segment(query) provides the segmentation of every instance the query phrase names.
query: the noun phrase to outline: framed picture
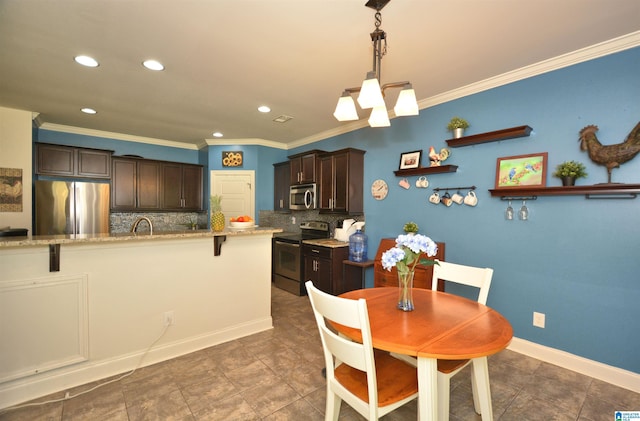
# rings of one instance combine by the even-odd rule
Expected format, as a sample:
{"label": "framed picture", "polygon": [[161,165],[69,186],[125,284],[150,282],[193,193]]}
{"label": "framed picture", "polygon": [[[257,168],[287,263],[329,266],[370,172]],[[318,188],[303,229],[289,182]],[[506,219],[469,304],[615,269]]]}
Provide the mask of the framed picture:
{"label": "framed picture", "polygon": [[546,187],[546,176],[548,152],[539,153],[499,158],[497,159],[496,170],[495,188],[524,187],[529,186]]}
{"label": "framed picture", "polygon": [[243,151],[222,151],[222,167],[238,167],[243,165]]}
{"label": "framed picture", "polygon": [[409,152],[401,154],[399,168],[400,170],[405,169],[409,169],[421,167],[420,166],[422,150],[418,150],[420,151]]}

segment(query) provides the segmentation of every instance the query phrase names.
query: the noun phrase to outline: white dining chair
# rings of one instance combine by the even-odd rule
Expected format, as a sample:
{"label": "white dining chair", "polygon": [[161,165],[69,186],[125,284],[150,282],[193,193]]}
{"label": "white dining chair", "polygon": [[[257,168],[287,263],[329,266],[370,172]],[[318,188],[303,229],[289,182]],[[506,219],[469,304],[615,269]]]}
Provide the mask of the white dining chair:
{"label": "white dining chair", "polygon": [[[470,360],[438,360],[438,372],[437,376],[438,392],[438,421],[449,421],[450,391],[450,381],[452,377],[472,362],[477,366],[485,365],[482,370],[472,370],[471,379],[475,412],[482,415],[483,421],[492,419],[492,414],[482,414],[479,396],[479,392],[490,396],[489,389],[488,375],[486,371],[486,356],[484,359]],[[437,290],[439,280],[479,288],[477,300],[480,304],[486,304],[493,273],[493,269],[468,266],[438,260],[438,264],[433,266],[432,289]],[[483,371],[485,375],[475,375],[478,371]],[[491,410],[490,400],[487,411]]]}
{"label": "white dining chair", "polygon": [[[418,397],[417,371],[415,367],[391,356],[385,352],[373,349],[366,301],[341,298],[325,293],[314,287],[310,280],[305,284],[319,330],[325,357],[327,389],[325,420],[337,421],[343,400],[368,420],[376,420]],[[360,330],[363,342],[352,341],[338,334],[327,325],[327,321]]]}

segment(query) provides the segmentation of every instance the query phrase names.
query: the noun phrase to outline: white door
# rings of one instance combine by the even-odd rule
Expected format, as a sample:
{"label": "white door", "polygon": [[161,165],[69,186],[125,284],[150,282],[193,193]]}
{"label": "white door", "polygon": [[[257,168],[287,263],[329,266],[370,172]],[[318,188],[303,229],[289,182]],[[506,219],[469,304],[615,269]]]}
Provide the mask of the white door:
{"label": "white door", "polygon": [[221,203],[222,211],[227,221],[232,217],[236,217],[244,215],[251,216],[255,221],[255,175],[254,171],[211,171],[210,181],[211,195],[221,195],[222,199]]}

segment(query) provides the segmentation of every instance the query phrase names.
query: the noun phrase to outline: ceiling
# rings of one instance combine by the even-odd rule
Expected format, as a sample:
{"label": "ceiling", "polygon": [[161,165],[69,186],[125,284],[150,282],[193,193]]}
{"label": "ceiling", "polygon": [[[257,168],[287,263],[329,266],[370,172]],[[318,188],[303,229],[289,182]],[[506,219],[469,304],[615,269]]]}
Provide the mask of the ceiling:
{"label": "ceiling", "polygon": [[[339,123],[332,115],[339,96],[344,88],[359,86],[372,65],[372,46],[369,33],[373,31],[375,10],[364,6],[365,0],[0,0],[0,106],[37,112],[40,124],[69,126],[202,146],[215,130],[224,133],[224,142],[279,142],[286,148],[316,140],[365,125],[368,115],[358,110],[365,123]],[[382,29],[387,32],[388,51],[382,62],[381,83],[411,80],[422,109],[436,96],[635,32],[640,29],[640,0],[392,0],[382,11]],[[101,63],[96,69],[76,65],[72,57],[81,54],[91,55]],[[153,72],[141,67],[142,60],[155,58],[167,66],[163,72]],[[398,92],[387,95],[387,108],[392,109]],[[284,124],[272,121],[281,114],[294,117]],[[82,106],[97,109],[96,116],[80,113]],[[266,114],[258,113],[257,106],[267,104],[272,111]]]}

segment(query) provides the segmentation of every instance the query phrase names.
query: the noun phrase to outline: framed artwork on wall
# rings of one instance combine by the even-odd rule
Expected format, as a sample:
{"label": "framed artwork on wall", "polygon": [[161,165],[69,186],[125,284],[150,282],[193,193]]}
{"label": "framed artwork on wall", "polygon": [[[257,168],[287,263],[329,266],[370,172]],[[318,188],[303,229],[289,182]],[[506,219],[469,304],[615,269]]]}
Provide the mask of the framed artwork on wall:
{"label": "framed artwork on wall", "polygon": [[243,165],[243,151],[222,151],[222,167],[238,167]]}
{"label": "framed artwork on wall", "polygon": [[546,152],[532,154],[497,158],[495,188],[524,187],[528,186],[535,187],[546,187],[546,181],[547,161],[548,155]]}
{"label": "framed artwork on wall", "polygon": [[400,159],[399,168],[400,170],[405,169],[411,169],[420,167],[421,158],[422,150],[417,151],[402,153]]}

